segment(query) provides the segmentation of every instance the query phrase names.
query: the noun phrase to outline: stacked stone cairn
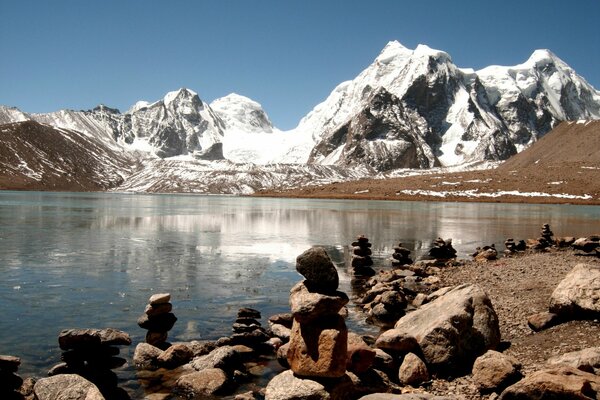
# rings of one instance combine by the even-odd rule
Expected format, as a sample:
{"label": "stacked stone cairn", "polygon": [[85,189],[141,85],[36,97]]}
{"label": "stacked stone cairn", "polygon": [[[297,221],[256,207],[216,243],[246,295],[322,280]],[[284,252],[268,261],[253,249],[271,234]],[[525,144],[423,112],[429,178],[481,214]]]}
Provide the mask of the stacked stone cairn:
{"label": "stacked stone cairn", "polygon": [[509,238],[504,242],[505,248],[506,246],[505,255],[508,256],[515,254],[519,252],[523,252],[526,250],[527,246],[525,241],[523,240],[519,240],[519,242],[515,242],[514,238]]}
{"label": "stacked stone cairn", "polygon": [[549,224],[543,224],[541,230],[540,236],[536,239],[528,239],[527,243],[529,248],[533,250],[542,251],[554,245],[555,242],[553,238],[553,233],[550,229]]}
{"label": "stacked stone cairn", "polygon": [[24,380],[16,374],[22,360],[18,357],[7,355],[0,355],[0,398],[5,399],[18,399],[20,395],[17,391],[21,386]]}
{"label": "stacked stone cairn", "polygon": [[452,239],[443,240],[443,239],[439,237],[432,243],[432,247],[429,251],[428,254],[430,258],[440,261],[445,261],[457,258],[456,257],[456,251],[452,245]]}
{"label": "stacked stone cairn", "polygon": [[352,251],[353,253],[351,263],[352,268],[355,275],[372,276],[376,273],[371,266],[373,265],[373,261],[371,257],[370,257],[372,253],[371,248],[372,244],[370,243],[368,238],[363,235],[357,237],[357,240],[351,244],[353,247]]}
{"label": "stacked stone cairn", "polygon": [[481,262],[492,261],[497,259],[498,253],[495,247],[495,243],[489,246],[477,247],[475,252],[471,256],[477,261]]}
{"label": "stacked stone cairn", "polygon": [[63,362],[52,367],[48,373],[49,377],[60,374],[77,374],[95,384],[105,396],[112,395],[106,398],[115,398],[114,394],[117,390],[117,375],[111,370],[121,367],[126,363],[126,359],[118,357],[120,350],[117,346],[128,346],[132,343],[130,336],[125,332],[110,328],[104,329],[69,329],[61,331],[58,337],[59,346],[63,352],[61,358]]}
{"label": "stacked stone cairn", "polygon": [[170,345],[167,341],[168,333],[172,328],[177,320],[176,316],[172,312],[172,304],[170,303],[171,295],[168,293],[153,294],[149,299],[149,303],[146,307],[143,315],[139,317],[137,323],[143,329],[148,330],[145,340],[149,344],[163,350],[167,349]]}
{"label": "stacked stone cairn", "polygon": [[271,338],[258,320],[261,319],[261,315],[260,311],[250,308],[240,308],[237,314],[237,318],[232,327],[234,333],[231,337],[231,344],[235,345],[239,344],[247,346],[255,350],[261,350],[266,349],[265,342]]}
{"label": "stacked stone cairn", "polygon": [[344,376],[346,371],[348,340],[348,332],[344,319],[338,312],[350,301],[345,293],[338,291],[339,279],[337,271],[329,256],[323,248],[313,247],[297,257],[296,270],[306,278],[291,289],[290,302],[293,319],[287,358],[289,366],[296,376],[312,378],[338,378]]}
{"label": "stacked stone cairn", "polygon": [[410,255],[411,251],[404,247],[403,247],[401,241],[398,246],[394,247],[394,252],[392,255],[392,267],[396,268],[400,268],[406,265],[412,264],[413,262],[409,255]]}

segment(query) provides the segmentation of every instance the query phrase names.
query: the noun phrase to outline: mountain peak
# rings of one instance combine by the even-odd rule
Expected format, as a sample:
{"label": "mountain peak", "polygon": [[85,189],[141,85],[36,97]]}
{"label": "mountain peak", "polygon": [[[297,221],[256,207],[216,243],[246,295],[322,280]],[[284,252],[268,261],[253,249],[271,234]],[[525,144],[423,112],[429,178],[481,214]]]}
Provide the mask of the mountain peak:
{"label": "mountain peak", "polygon": [[198,97],[198,94],[192,90],[183,87],[175,91],[168,92],[165,96],[163,100],[165,105],[167,106],[171,103],[177,98],[190,99],[194,97]]}
{"label": "mountain peak", "polygon": [[549,64],[555,64],[557,60],[559,60],[557,56],[548,49],[536,49],[532,54],[526,62],[525,64],[529,66],[541,66]]}
{"label": "mountain peak", "polygon": [[388,64],[394,59],[399,57],[406,58],[412,55],[413,51],[407,48],[398,41],[394,40],[389,42],[382,50],[379,55],[375,61],[383,64]]}

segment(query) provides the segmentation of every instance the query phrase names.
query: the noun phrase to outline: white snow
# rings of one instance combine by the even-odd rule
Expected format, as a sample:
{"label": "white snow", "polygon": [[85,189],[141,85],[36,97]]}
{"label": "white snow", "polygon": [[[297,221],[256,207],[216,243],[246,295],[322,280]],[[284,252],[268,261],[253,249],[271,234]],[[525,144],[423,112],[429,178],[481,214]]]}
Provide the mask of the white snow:
{"label": "white snow", "polygon": [[494,192],[480,192],[476,189],[461,191],[439,191],[423,190],[419,189],[415,190],[405,189],[396,193],[397,195],[402,194],[415,196],[416,195],[420,195],[444,198],[450,196],[478,198],[497,198],[503,196],[534,197],[549,197],[569,199],[581,199],[586,200],[594,198],[590,195],[586,194],[582,196],[578,195],[564,194],[553,194],[541,192],[500,191]]}

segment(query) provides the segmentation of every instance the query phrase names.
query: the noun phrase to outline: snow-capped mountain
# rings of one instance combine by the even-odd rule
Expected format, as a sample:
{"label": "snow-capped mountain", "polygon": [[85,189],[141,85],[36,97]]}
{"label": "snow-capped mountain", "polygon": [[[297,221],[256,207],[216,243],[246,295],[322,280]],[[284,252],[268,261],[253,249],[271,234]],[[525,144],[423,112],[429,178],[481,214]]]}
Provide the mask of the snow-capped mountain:
{"label": "snow-capped mountain", "polygon": [[[388,43],[373,63],[352,80],[340,84],[291,131],[281,131],[274,127],[260,103],[234,93],[206,104],[194,91],[183,88],[166,94],[163,99],[153,102],[139,101],[125,113],[102,105],[87,111],[63,110],[45,114],[28,114],[15,108],[0,106],[0,124],[30,120],[65,130],[79,132],[82,138],[104,143],[105,147],[116,154],[127,153],[137,161],[138,168],[123,183],[122,190],[203,191],[225,193],[240,193],[276,184],[282,186],[282,177],[299,184],[359,178],[381,173],[393,175],[397,168],[426,168],[457,165],[484,160],[503,160],[526,147],[549,131],[562,120],[600,119],[600,94],[564,62],[547,50],[536,50],[525,63],[511,67],[491,66],[478,71],[458,68],[447,53],[421,45],[411,50],[395,41]],[[246,185],[233,182],[232,178],[248,180],[251,184]]]}
{"label": "snow-capped mountain", "polygon": [[[346,165],[364,162],[381,171],[402,165],[414,168],[426,168],[439,164],[449,166],[471,161],[505,159],[547,132],[562,119],[600,119],[600,94],[562,61],[547,51],[536,51],[527,62],[515,67],[491,67],[477,72],[456,67],[447,53],[421,45],[411,51],[395,41],[388,44],[374,62],[353,80],[340,84],[324,102],[320,104],[300,122],[298,130],[313,133],[314,146],[309,157],[309,162]],[[415,148],[430,157],[415,157]],[[410,140],[405,133],[408,128],[412,135]]]}

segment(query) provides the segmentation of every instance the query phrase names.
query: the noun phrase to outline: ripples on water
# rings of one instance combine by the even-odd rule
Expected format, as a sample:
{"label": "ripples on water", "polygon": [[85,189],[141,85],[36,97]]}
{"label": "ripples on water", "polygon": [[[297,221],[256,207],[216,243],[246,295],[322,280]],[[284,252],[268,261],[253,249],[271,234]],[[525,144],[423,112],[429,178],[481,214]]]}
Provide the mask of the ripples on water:
{"label": "ripples on water", "polygon": [[[586,235],[597,232],[600,207],[537,205],[361,201],[243,198],[216,196],[0,192],[0,297],[3,313],[0,323],[0,354],[14,354],[22,357],[21,375],[44,375],[48,368],[60,359],[57,334],[64,328],[113,327],[128,331],[135,343],[143,341],[145,332],[135,324],[150,295],[157,292],[170,292],[178,321],[170,334],[170,340],[214,339],[228,334],[239,307],[248,306],[261,310],[264,324],[269,315],[287,311],[289,290],[302,277],[294,271],[295,257],[312,245],[324,245],[339,267],[341,289],[351,294],[350,278],[343,265],[347,245],[359,234],[367,235],[373,244],[375,267],[382,267],[399,240],[413,252],[413,257],[425,253],[435,237],[452,238],[460,257],[466,258],[477,246],[494,243],[500,248],[507,237],[521,238],[538,237],[541,223],[548,222],[556,235]],[[353,308],[348,323],[353,330],[369,331],[361,315]],[[131,360],[132,346],[122,352]]]}

